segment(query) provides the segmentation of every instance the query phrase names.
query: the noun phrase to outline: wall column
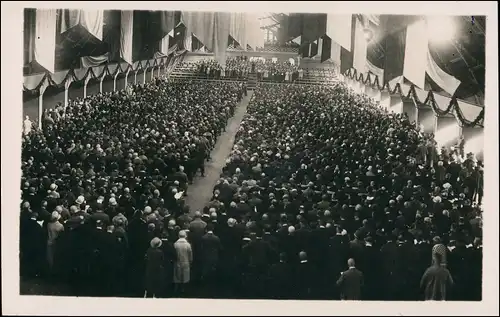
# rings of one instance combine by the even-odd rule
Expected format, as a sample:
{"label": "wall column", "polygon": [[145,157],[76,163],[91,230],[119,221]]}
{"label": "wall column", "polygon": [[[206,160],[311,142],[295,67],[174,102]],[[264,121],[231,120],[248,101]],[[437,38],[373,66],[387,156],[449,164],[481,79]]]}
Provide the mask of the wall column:
{"label": "wall column", "polygon": [[116,90],[116,82],[119,72],[119,70],[117,70],[115,76],[114,74],[113,88],[113,92],[117,91]]}
{"label": "wall column", "polygon": [[68,79],[64,84],[65,84],[64,101],[64,107],[65,109],[68,105],[69,101],[69,90],[70,86],[72,83],[72,79]]}
{"label": "wall column", "polygon": [[88,75],[85,79],[83,90],[83,98],[86,98],[87,96],[87,86],[91,78],[90,79],[90,75]]}
{"label": "wall column", "polygon": [[42,128],[42,124],[43,112],[43,96],[48,86],[47,79],[45,79],[43,84],[41,85],[39,89],[38,104],[38,125],[41,130]]}
{"label": "wall column", "polygon": [[102,95],[103,92],[103,82],[105,78],[106,74],[106,70],[105,72],[104,70],[102,76],[101,74],[99,90]]}

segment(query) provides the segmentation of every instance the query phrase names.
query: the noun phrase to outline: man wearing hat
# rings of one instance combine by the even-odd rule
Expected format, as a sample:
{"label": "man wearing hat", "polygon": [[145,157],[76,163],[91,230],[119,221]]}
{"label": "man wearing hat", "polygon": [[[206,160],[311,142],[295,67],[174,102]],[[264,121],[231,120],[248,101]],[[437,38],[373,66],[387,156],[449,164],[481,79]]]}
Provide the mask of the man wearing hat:
{"label": "man wearing hat", "polygon": [[166,286],[165,281],[164,253],[161,248],[162,244],[162,240],[156,236],[150,241],[150,245],[146,253],[145,258],[146,262],[145,283],[145,292],[144,297],[151,297],[155,298],[159,295],[162,295]]}
{"label": "man wearing hat", "polygon": [[182,296],[185,294],[187,285],[190,281],[190,277],[191,265],[193,261],[193,252],[190,243],[186,240],[187,236],[186,231],[182,230],[179,233],[179,239],[174,243],[174,247],[176,252],[176,260],[174,266],[174,276],[173,280],[175,287],[176,293]]}

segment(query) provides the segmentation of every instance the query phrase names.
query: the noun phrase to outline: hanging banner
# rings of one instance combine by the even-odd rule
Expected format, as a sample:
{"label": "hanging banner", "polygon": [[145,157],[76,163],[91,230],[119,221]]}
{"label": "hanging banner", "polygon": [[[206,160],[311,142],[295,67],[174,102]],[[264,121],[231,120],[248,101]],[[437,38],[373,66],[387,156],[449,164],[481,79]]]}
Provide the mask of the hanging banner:
{"label": "hanging banner", "polygon": [[56,32],[57,10],[47,9],[36,9],[36,16],[34,52],[34,59],[49,72],[54,73],[55,69],[55,54]]}

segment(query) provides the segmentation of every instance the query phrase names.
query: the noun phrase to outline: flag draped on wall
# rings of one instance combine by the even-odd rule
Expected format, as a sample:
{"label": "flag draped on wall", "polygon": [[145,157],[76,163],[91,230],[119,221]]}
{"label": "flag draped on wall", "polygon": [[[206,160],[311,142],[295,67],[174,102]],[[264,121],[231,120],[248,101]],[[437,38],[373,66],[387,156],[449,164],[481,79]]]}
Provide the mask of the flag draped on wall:
{"label": "flag draped on wall", "polygon": [[247,43],[254,51],[258,47],[264,47],[264,33],[260,28],[259,15],[254,13],[247,13],[246,15],[247,23],[246,21],[247,35]]}
{"label": "flag draped on wall", "polygon": [[354,21],[355,25],[354,40],[353,63],[353,67],[359,72],[364,72],[366,68],[367,46],[367,42],[364,31],[364,26],[362,22],[357,16]]}
{"label": "flag draped on wall", "polygon": [[34,52],[34,59],[49,72],[54,73],[55,67],[55,54],[56,32],[57,11],[50,9],[36,9],[36,16]]}
{"label": "flag draped on wall", "polygon": [[299,36],[293,39],[292,42],[296,44],[301,45],[301,37],[299,34]]}
{"label": "flag draped on wall", "polygon": [[393,83],[402,81],[404,79],[405,57],[407,42],[407,34],[408,26],[419,20],[420,16],[383,15],[380,19],[380,26],[382,34],[384,34],[385,59],[384,64],[384,82],[389,82]]}
{"label": "flag draped on wall", "polygon": [[305,13],[303,14],[302,29],[302,40],[309,43],[313,42],[326,33],[327,18],[327,14]]}
{"label": "flag draped on wall", "polygon": [[406,43],[404,59],[404,68],[403,73],[404,77],[415,85],[420,88],[424,88],[425,82],[425,71],[427,62],[428,44],[428,34],[426,22],[424,18],[422,18],[407,26],[406,37]]}
{"label": "flag draped on wall", "polygon": [[213,46],[215,19],[215,12],[209,12],[187,11],[181,11],[181,21],[186,27],[188,31],[194,33],[197,37],[208,49],[213,51]]}
{"label": "flag draped on wall", "polygon": [[62,16],[60,20],[61,22],[61,34],[78,25],[79,25],[86,29],[90,34],[94,35],[97,39],[102,40],[103,36],[103,24],[104,10],[76,10],[63,9],[61,12]]}
{"label": "flag draped on wall", "polygon": [[[290,39],[294,39],[300,36],[302,32],[302,27],[303,15],[298,13],[290,13],[288,19],[289,23],[288,24],[288,38]],[[300,40],[299,43],[297,44],[300,44]]]}
{"label": "flag draped on wall", "polygon": [[126,62],[133,65],[133,60],[132,56],[133,52],[132,48],[133,42],[133,11],[121,11],[121,23],[120,46],[120,57]]}
{"label": "flag draped on wall", "polygon": [[193,42],[192,37],[192,33],[188,31],[185,32],[184,48],[189,51],[192,51],[192,46]]}
{"label": "flag draped on wall", "polygon": [[349,47],[347,48],[343,46],[341,46],[340,51],[340,70],[342,74],[353,67],[353,62],[354,54],[353,56],[354,46],[355,36],[356,18],[354,15],[350,15],[351,22],[350,25],[350,29],[351,35],[349,36],[350,42]]}
{"label": "flag draped on wall", "polygon": [[352,14],[327,14],[327,20],[326,33],[330,38],[333,41],[337,43],[342,47],[351,52],[352,25],[353,17],[352,19]]}
{"label": "flag draped on wall", "polygon": [[248,34],[246,13],[230,13],[231,16],[230,21],[230,29],[229,33],[236,42],[245,50],[248,42],[247,40]]}
{"label": "flag draped on wall", "polygon": [[461,85],[461,81],[451,75],[447,73],[439,67],[433,58],[429,50],[427,50],[426,59],[426,64],[425,71],[428,75],[434,82],[437,85],[443,90],[451,95],[454,95],[456,90]]}

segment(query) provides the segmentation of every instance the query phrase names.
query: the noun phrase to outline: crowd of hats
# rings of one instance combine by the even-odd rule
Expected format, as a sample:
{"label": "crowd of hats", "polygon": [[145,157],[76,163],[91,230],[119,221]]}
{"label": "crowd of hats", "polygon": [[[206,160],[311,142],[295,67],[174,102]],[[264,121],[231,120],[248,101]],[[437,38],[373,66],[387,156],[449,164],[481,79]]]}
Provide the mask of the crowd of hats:
{"label": "crowd of hats", "polygon": [[[205,163],[206,154],[213,146],[232,115],[243,93],[242,87],[235,83],[197,83],[193,82],[171,83],[158,79],[153,82],[117,92],[90,96],[82,100],[71,101],[67,107],[59,106],[43,113],[43,130],[36,128],[23,137],[22,147],[21,212],[21,228],[26,220],[34,219],[44,223],[43,229],[52,221],[59,221],[66,229],[61,241],[73,239],[72,233],[83,225],[105,228],[114,224],[114,231],[127,231],[129,241],[137,240],[133,232],[128,232],[127,224],[142,217],[160,233],[163,227],[163,218],[178,211],[180,201],[178,194],[186,191],[188,180],[183,174],[191,178],[200,166]],[[31,233],[22,230],[22,264],[33,259],[28,255],[34,242]],[[72,258],[79,250],[70,247],[62,253],[62,258]],[[42,256],[38,265],[42,266],[45,260]],[[93,248],[90,242],[86,248]],[[41,238],[46,243],[46,235]]]}
{"label": "crowd of hats", "polygon": [[[272,235],[278,237],[277,253],[284,252],[291,261],[298,261],[299,251],[305,251],[316,264],[330,261],[328,267],[343,268],[348,257],[354,257],[364,271],[379,265],[363,262],[351,249],[327,258],[330,237],[341,236],[345,246],[351,239],[374,246],[379,250],[387,243],[401,245],[432,242],[435,236],[451,250],[457,246],[480,247],[482,221],[470,221],[481,218],[481,210],[476,202],[482,195],[482,168],[473,157],[462,158],[456,151],[441,153],[422,153],[418,148],[433,136],[422,136],[405,115],[388,113],[367,97],[352,93],[343,83],[331,86],[317,87],[282,85],[262,85],[256,90],[236,137],[234,147],[215,188],[212,200],[206,207],[207,220],[222,214],[228,227],[235,229],[243,244],[256,238]],[[403,269],[418,266],[417,285],[423,271],[431,262],[430,251],[419,259],[409,258],[397,260]],[[297,236],[297,246],[290,248],[286,242],[289,235]],[[221,236],[223,243],[233,244],[235,235]],[[404,280],[409,276],[397,275]],[[381,277],[386,272],[380,268]]]}

